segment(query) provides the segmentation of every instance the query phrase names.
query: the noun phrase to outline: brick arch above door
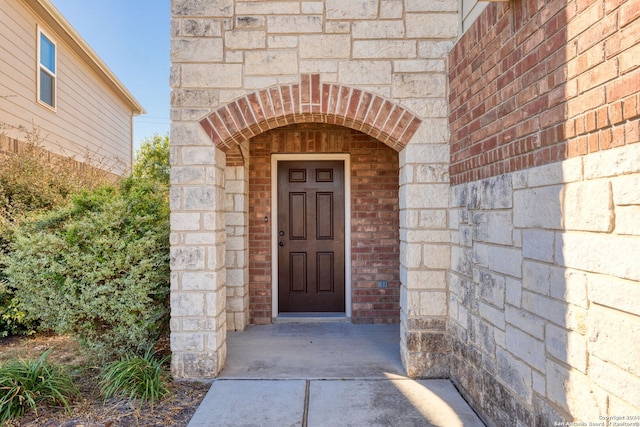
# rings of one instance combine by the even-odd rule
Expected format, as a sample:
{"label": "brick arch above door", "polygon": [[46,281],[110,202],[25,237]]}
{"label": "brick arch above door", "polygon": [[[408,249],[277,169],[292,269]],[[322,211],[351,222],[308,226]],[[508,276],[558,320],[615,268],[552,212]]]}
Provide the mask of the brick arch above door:
{"label": "brick arch above door", "polygon": [[339,125],[360,131],[376,139],[399,152],[407,145],[420,125],[422,121],[407,109],[392,101],[375,94],[360,89],[333,83],[321,83],[319,74],[302,74],[299,83],[275,86],[247,94],[219,108],[200,120],[200,125],[215,145],[224,151],[234,148],[253,137],[274,128],[296,123],[316,122]]}

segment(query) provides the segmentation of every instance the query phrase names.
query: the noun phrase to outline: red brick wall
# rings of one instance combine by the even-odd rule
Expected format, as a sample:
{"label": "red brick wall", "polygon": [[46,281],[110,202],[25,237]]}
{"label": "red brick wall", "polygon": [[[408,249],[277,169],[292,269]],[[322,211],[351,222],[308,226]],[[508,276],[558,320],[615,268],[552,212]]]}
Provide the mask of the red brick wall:
{"label": "red brick wall", "polygon": [[449,55],[450,75],[451,183],[458,184],[544,164],[636,142],[639,138],[640,86],[640,0],[516,0],[503,3],[492,3],[458,42]]}
{"label": "red brick wall", "polygon": [[[250,141],[249,176],[249,245],[250,315],[251,323],[262,324],[271,323],[271,225],[264,222],[265,215],[271,218],[271,153],[351,153],[351,172],[352,292],[352,318],[354,323],[394,323],[399,321],[399,251],[398,156],[397,152],[371,137],[357,131],[335,126],[318,124],[300,124],[272,130],[255,137]],[[377,288],[377,280],[388,280],[388,288]]]}

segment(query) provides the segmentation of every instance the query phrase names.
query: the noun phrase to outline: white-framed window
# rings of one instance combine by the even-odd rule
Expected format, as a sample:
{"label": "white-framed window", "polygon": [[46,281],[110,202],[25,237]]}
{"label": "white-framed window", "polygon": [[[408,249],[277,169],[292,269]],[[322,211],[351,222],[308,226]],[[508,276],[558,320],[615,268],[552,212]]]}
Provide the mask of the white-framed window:
{"label": "white-framed window", "polygon": [[56,91],[57,79],[56,74],[57,48],[54,40],[38,27],[37,38],[38,36],[37,45],[38,62],[37,79],[37,90],[38,102],[54,109],[56,108]]}

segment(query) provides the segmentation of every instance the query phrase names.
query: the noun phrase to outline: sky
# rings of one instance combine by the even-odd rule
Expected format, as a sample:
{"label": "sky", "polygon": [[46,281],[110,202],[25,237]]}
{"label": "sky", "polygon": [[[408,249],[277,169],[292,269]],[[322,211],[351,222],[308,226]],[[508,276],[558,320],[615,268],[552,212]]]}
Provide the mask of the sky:
{"label": "sky", "polygon": [[54,5],[100,57],[146,110],[146,114],[134,117],[134,147],[137,148],[142,140],[156,133],[163,135],[169,132],[170,98],[169,78],[170,60],[170,0],[104,0],[98,1],[76,0],[51,0]]}

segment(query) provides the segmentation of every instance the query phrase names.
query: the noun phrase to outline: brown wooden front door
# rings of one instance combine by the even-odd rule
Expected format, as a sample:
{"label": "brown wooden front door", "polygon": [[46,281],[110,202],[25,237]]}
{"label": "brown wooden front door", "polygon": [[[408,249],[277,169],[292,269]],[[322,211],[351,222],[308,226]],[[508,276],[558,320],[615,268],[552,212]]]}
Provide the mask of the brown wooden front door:
{"label": "brown wooden front door", "polygon": [[278,165],[278,226],[277,230],[278,254],[278,306],[280,312],[345,312],[345,246],[344,161],[280,161]]}

